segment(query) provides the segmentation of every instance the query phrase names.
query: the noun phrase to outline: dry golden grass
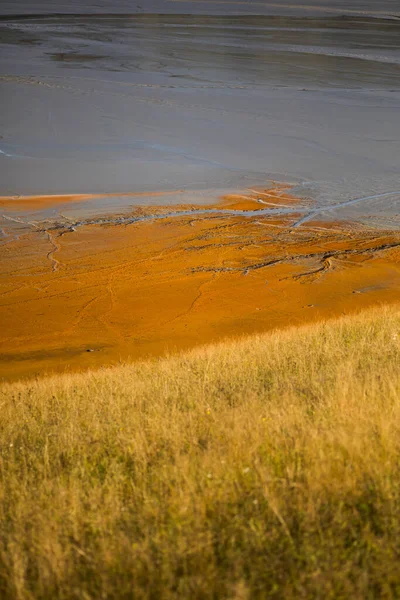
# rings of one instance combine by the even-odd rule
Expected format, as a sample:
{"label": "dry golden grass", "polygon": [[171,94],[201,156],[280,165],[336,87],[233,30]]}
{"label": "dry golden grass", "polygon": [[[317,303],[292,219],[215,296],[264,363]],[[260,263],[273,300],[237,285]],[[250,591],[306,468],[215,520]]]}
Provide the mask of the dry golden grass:
{"label": "dry golden grass", "polygon": [[247,598],[398,598],[400,594],[400,373],[400,310],[392,307],[326,323],[199,349],[177,357],[81,375],[54,377],[26,383],[3,385],[0,390],[0,595],[4,598],[100,599]]}

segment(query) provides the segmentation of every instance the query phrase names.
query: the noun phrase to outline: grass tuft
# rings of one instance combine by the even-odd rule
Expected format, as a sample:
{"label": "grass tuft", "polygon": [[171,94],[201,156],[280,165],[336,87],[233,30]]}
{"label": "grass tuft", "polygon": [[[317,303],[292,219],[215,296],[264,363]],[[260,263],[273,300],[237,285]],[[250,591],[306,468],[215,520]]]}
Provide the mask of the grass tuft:
{"label": "grass tuft", "polygon": [[202,348],[175,357],[79,375],[56,376],[29,382],[0,386],[0,596],[6,599],[125,599],[221,598],[243,600],[250,598],[398,598],[400,594],[399,548],[400,530],[400,311],[392,306],[340,320]]}

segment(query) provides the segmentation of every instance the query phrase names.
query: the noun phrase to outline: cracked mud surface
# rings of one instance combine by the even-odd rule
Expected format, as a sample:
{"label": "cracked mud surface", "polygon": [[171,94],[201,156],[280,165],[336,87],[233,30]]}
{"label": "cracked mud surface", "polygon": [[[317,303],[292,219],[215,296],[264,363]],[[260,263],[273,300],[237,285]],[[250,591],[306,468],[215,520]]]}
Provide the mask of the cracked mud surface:
{"label": "cracked mud surface", "polygon": [[316,220],[321,215],[311,215],[310,219],[295,227],[310,208],[290,195],[284,185],[271,190],[260,189],[227,197],[218,206],[137,207],[133,213],[84,221],[50,220],[27,222],[22,218],[5,218],[1,248],[0,301],[1,306],[0,377],[10,379],[51,371],[76,370],[113,364],[119,361],[159,355],[232,336],[255,333],[349,313],[375,304],[398,301],[400,297],[400,234],[397,230],[370,228],[352,223]]}

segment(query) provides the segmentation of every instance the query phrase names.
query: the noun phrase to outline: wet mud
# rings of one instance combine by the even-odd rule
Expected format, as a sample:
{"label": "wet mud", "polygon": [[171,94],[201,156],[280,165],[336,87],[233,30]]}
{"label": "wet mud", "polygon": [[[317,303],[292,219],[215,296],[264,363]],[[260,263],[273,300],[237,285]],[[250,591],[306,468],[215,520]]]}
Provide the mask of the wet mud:
{"label": "wet mud", "polygon": [[[312,198],[317,208],[341,204],[338,220],[387,219],[399,213],[400,93],[400,22],[395,2],[347,2],[343,0],[305,3],[244,2],[232,1],[179,2],[150,0],[140,10],[127,1],[119,0],[113,3],[43,2],[35,3],[37,14],[32,14],[31,3],[1,4],[5,14],[0,19],[0,196],[94,194],[85,209],[93,215],[116,212],[133,204],[142,205],[143,199],[129,197],[130,192],[149,193],[183,190],[179,202],[205,204],[210,190],[215,190],[215,196],[253,184],[265,185],[265,181],[287,181],[296,185],[296,195]],[[157,203],[174,203],[166,194]],[[347,206],[347,201],[359,198],[370,198]]]}
{"label": "wet mud", "polygon": [[4,0],[0,8],[0,378],[13,379],[51,371],[78,370],[159,355],[205,343],[345,314],[371,305],[399,301],[400,156],[400,14],[396,0],[352,0],[269,2],[230,0],[150,0],[135,6],[127,0],[86,2],[55,0],[32,2]]}
{"label": "wet mud", "polygon": [[0,377],[10,380],[42,373],[95,368],[164,354],[231,337],[257,333],[346,314],[374,305],[400,300],[400,235],[398,231],[331,219],[327,221],[302,199],[296,199],[286,185],[270,189],[260,188],[226,196],[216,205],[137,206],[130,213],[75,221],[47,219],[28,222],[23,217],[7,221],[3,228],[3,242],[0,248],[0,312],[1,318]]}

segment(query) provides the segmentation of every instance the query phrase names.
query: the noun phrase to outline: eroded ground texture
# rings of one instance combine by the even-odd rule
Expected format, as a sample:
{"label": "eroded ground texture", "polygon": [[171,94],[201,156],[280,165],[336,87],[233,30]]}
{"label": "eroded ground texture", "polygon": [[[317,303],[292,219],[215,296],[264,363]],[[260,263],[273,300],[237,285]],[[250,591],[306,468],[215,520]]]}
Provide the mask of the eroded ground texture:
{"label": "eroded ground texture", "polygon": [[231,335],[254,332],[356,310],[369,304],[399,300],[400,13],[396,2],[254,2],[154,0],[137,5],[122,0],[96,3],[57,2],[21,2],[3,2],[0,11],[0,309],[1,377],[12,378],[50,370],[78,369],[171,351]]}
{"label": "eroded ground texture", "polygon": [[1,336],[2,351],[1,376],[11,378],[51,370],[79,369],[161,354],[234,335],[247,334],[343,314],[374,304],[398,301],[400,290],[400,236],[397,231],[319,220],[309,205],[295,201],[283,187],[225,197],[219,205],[203,208],[196,206],[137,208],[130,214],[98,219],[31,222],[30,228],[17,219],[12,222],[12,237],[2,249],[1,296],[2,325]]}

